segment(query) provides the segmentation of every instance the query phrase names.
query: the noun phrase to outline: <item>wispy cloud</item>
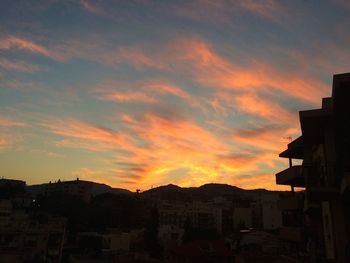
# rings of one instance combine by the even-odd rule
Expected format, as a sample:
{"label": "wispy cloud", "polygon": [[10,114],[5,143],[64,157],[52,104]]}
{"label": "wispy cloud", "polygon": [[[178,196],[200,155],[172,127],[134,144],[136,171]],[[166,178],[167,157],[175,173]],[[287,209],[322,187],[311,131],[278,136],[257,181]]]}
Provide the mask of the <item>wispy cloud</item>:
{"label": "wispy cloud", "polygon": [[[60,61],[76,58],[81,58],[113,66],[122,66],[123,62],[139,70],[150,69],[171,72],[192,78],[199,86],[248,92],[255,92],[259,91],[268,92],[275,90],[291,97],[314,104],[318,104],[321,98],[327,94],[328,89],[327,85],[318,79],[305,74],[302,70],[290,72],[280,70],[278,66],[262,58],[251,58],[243,63],[237,63],[219,54],[209,42],[199,37],[189,37],[175,38],[168,42],[157,44],[157,49],[152,45],[121,47],[114,48],[102,41],[94,41],[86,42],[73,41],[58,43],[47,48],[26,39],[11,36],[0,40],[0,49],[18,48],[53,58]],[[190,96],[174,85],[162,83],[148,83],[150,88],[159,93],[170,93],[186,99]],[[24,71],[36,71],[40,69],[23,63],[15,64],[7,60],[2,60],[2,66]]]}
{"label": "wispy cloud", "polygon": [[272,19],[273,19],[280,13],[282,8],[280,6],[278,1],[274,0],[267,0],[263,1],[255,0],[240,0],[242,1],[238,1],[240,7],[255,14]]}
{"label": "wispy cloud", "polygon": [[[239,186],[239,187],[247,189],[256,189],[260,188],[264,189],[275,190],[277,188],[274,176],[268,173],[259,173],[261,174],[242,175],[232,179],[230,182],[233,185]],[[279,191],[280,190],[289,190],[289,186],[278,186]]]}
{"label": "wispy cloud", "polygon": [[278,154],[285,146],[288,141],[284,138],[290,137],[295,138],[300,132],[298,128],[288,126],[274,125],[260,125],[256,124],[241,128],[233,131],[233,138],[238,142],[243,143],[256,148],[271,151],[273,152],[275,157],[274,160],[277,160]]}
{"label": "wispy cloud", "polygon": [[190,94],[185,91],[181,88],[177,86],[166,82],[158,81],[147,81],[143,83],[143,88],[147,90],[152,91],[156,93],[163,94],[170,94],[184,99],[188,99],[192,96]]}
{"label": "wispy cloud", "polygon": [[153,79],[148,78],[145,80],[141,80],[133,82],[124,82],[126,83],[111,80],[98,83],[90,87],[91,91],[98,99],[108,101],[113,101],[123,103],[132,103],[139,102],[148,104],[152,104],[159,103],[163,100],[165,96],[171,96],[179,98],[183,100],[189,104],[189,106],[194,107],[201,108],[201,103],[198,98],[194,98],[191,94],[181,87],[170,82],[165,80]]}
{"label": "wispy cloud", "polygon": [[26,82],[15,79],[11,79],[13,80],[5,80],[1,82],[0,87],[3,88],[11,89],[24,90],[31,90],[40,89],[41,87],[42,86],[38,83],[30,82]]}
{"label": "wispy cloud", "polygon": [[13,136],[12,136],[5,134],[3,134],[0,130],[0,150],[3,149],[5,149],[13,145],[15,142],[16,141]]}
{"label": "wispy cloud", "polygon": [[65,119],[46,119],[41,122],[41,126],[45,128],[49,131],[55,134],[62,136],[64,139],[56,142],[56,146],[67,147],[80,148],[97,151],[110,150],[116,150],[120,147],[122,149],[128,149],[132,146],[126,137],[122,134],[116,131],[100,126],[91,124],[87,122],[69,118]]}
{"label": "wispy cloud", "polygon": [[150,67],[151,68],[164,70],[168,67],[160,61],[160,60],[150,56],[138,48],[134,47],[122,47],[114,51],[112,50],[107,52],[101,59],[105,62],[111,64],[117,65],[121,63],[128,63],[138,69]]}
{"label": "wispy cloud", "polygon": [[6,50],[11,49],[19,49],[26,50],[30,52],[39,54],[47,57],[51,57],[52,56],[47,48],[32,41],[24,38],[13,36],[10,36],[0,39],[0,49]]}
{"label": "wispy cloud", "polygon": [[[116,51],[110,50],[94,58],[100,62],[115,65],[122,63],[128,63],[138,69],[149,68],[159,70],[176,72],[176,73],[190,78],[201,86],[219,89],[225,89],[255,93],[256,92],[270,92],[273,90],[280,92],[286,96],[298,99],[313,104],[318,104],[321,98],[327,94],[328,88],[326,84],[317,78],[305,75],[303,71],[296,70],[292,72],[281,71],[278,66],[262,58],[250,58],[243,63],[236,63],[227,58],[220,55],[211,44],[201,38],[195,37],[189,37],[187,38],[177,38],[165,43],[159,45],[159,49],[155,50],[144,47],[125,47],[120,48]],[[188,96],[182,93],[182,97]]]}
{"label": "wispy cloud", "polygon": [[175,14],[179,16],[205,23],[209,22],[214,23],[224,23],[228,25],[232,24],[236,18],[247,12],[248,12],[256,16],[265,18],[269,20],[275,21],[275,19],[282,11],[282,6],[275,0],[262,1],[252,0],[219,0],[215,1],[205,0],[193,0],[191,1],[187,1],[183,4],[174,4],[172,9]]}
{"label": "wispy cloud", "polygon": [[268,120],[272,122],[286,123],[290,125],[295,125],[298,120],[298,115],[292,113],[276,103],[263,98],[253,94],[245,94],[243,95],[239,95],[234,97],[235,105],[239,110],[247,113],[253,115],[261,117]]}
{"label": "wispy cloud", "polygon": [[145,93],[138,91],[111,91],[109,92],[102,92],[102,95],[99,96],[100,99],[108,101],[125,102],[135,102],[152,103],[157,102],[155,98]]}
{"label": "wispy cloud", "polygon": [[44,69],[43,67],[29,63],[24,61],[18,60],[9,60],[4,58],[0,58],[0,68],[4,68],[2,69],[13,71],[11,70],[22,72],[33,73],[41,71],[45,70]]}
{"label": "wispy cloud", "polygon": [[19,135],[16,129],[31,126],[29,123],[2,116],[0,116],[0,149],[4,149],[11,148],[23,141],[23,136]]}
{"label": "wispy cloud", "polygon": [[30,124],[25,122],[19,121],[9,118],[0,116],[0,127],[21,127],[30,126]]}
{"label": "wispy cloud", "polygon": [[80,0],[79,2],[82,7],[89,12],[98,15],[100,15],[104,13],[102,9],[95,3],[96,1],[92,2],[94,1],[84,0]]}
{"label": "wispy cloud", "polygon": [[[257,59],[247,62],[247,65],[235,64],[224,58],[214,51],[210,44],[198,38],[190,38],[188,39],[179,39],[170,44],[173,52],[168,59],[176,61],[192,74],[196,81],[202,85],[210,87],[253,92],[258,90],[262,91],[277,90],[289,96],[313,103],[318,103],[321,97],[326,94],[328,89],[325,84],[317,79],[307,78],[301,73],[295,72],[291,74],[280,71],[275,67],[265,61]],[[186,66],[189,62],[191,67]]]}

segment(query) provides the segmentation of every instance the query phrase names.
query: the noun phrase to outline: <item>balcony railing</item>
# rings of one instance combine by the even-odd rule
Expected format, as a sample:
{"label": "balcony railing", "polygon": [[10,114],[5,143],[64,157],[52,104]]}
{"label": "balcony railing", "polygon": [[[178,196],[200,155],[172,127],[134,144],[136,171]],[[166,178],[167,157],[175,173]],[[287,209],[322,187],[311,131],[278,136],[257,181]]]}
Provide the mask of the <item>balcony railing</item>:
{"label": "balcony railing", "polygon": [[302,175],[302,166],[300,165],[296,165],[291,167],[290,167],[276,174],[276,184],[283,185],[288,185],[298,187],[305,187],[305,181],[303,176]]}

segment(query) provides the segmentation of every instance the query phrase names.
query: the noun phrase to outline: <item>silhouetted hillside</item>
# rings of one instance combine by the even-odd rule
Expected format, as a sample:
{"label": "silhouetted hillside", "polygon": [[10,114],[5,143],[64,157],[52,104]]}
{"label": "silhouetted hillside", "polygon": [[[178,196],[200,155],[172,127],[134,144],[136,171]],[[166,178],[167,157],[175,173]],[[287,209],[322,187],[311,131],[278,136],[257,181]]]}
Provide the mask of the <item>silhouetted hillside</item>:
{"label": "silhouetted hillside", "polygon": [[[141,193],[142,197],[148,198],[178,201],[207,200],[217,197],[225,197],[229,199],[233,199],[246,198],[253,199],[262,193],[270,191],[263,189],[246,190],[232,185],[211,183],[210,184],[206,184],[199,187],[182,187],[172,184],[161,186],[147,190]],[[126,194],[130,195],[135,194],[128,190],[120,188],[114,188],[108,185],[92,182],[90,183],[93,185],[92,190],[93,197],[104,194]],[[27,186],[27,190],[34,195],[41,193],[45,190],[45,184],[38,185]]]}
{"label": "silhouetted hillside", "polygon": [[189,190],[189,188],[182,188],[176,185],[170,184],[169,185],[157,187],[146,191],[142,192],[142,195],[149,198],[161,199],[168,200],[174,200],[185,201],[190,199],[191,198]]}
{"label": "silhouetted hillside", "polygon": [[97,195],[105,193],[122,194],[131,194],[132,192],[126,189],[120,188],[114,188],[110,186],[105,184],[95,183],[94,182],[93,189],[93,195]]}
{"label": "silhouetted hillside", "polygon": [[201,186],[196,189],[197,191],[203,194],[211,195],[215,195],[219,193],[224,195],[227,194],[238,194],[246,191],[248,191],[241,188],[234,186],[226,184],[222,184],[210,183],[211,184],[206,184]]}
{"label": "silhouetted hillside", "polygon": [[261,189],[247,190],[234,186],[226,184],[222,184],[210,183],[211,184],[206,184],[199,187],[195,187],[183,188],[176,185],[171,184],[164,186],[156,187],[141,193],[146,197],[155,198],[155,199],[174,200],[182,201],[191,200],[206,200],[211,199],[217,197],[227,197],[232,199],[241,198],[253,198],[258,195],[265,192],[270,192],[265,189]]}
{"label": "silhouetted hillside", "polygon": [[[98,195],[106,193],[121,194],[131,194],[132,192],[126,189],[118,188],[114,188],[108,185],[94,182],[91,182],[92,186],[93,184],[92,190],[92,194],[94,195]],[[27,186],[27,191],[34,195],[38,194],[44,191],[45,189],[46,184],[39,184],[37,185],[33,185]]]}

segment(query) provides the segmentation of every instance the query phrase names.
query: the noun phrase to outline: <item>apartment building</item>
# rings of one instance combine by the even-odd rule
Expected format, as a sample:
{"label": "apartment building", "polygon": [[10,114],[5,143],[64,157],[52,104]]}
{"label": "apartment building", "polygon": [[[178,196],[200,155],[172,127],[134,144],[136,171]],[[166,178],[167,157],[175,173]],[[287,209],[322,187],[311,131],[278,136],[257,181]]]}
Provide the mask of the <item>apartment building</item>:
{"label": "apartment building", "polygon": [[14,209],[10,200],[1,200],[0,205],[0,258],[2,263],[39,262],[50,262],[57,263],[61,262],[61,257],[65,231],[65,226],[66,222],[63,218],[55,217],[50,217],[46,215],[30,215],[23,211]]}
{"label": "apartment building", "polygon": [[214,230],[220,234],[222,233],[223,221],[223,209],[213,204],[209,203],[201,202],[197,201],[185,203],[177,203],[164,201],[159,203],[158,207],[159,211],[159,225],[172,225],[180,227],[183,227],[187,219],[191,221],[192,226],[196,228]]}
{"label": "apartment building", "polygon": [[[332,91],[332,97],[322,99],[322,108],[318,109],[302,111],[299,114],[302,135],[290,143],[285,151],[281,153],[280,157],[289,159],[289,168],[276,174],[276,184],[291,186],[291,192],[288,199],[282,200],[280,204],[281,209],[285,211],[284,216],[291,217],[289,222],[293,222],[294,226],[287,226],[281,229],[281,236],[295,243],[306,244],[308,257],[315,263],[325,259],[329,262],[349,262],[350,247],[350,129],[350,73],[334,75]],[[301,196],[294,191],[295,186],[305,190]],[[295,158],[301,161],[301,165],[292,165]]]}
{"label": "apartment building", "polygon": [[281,211],[278,207],[279,193],[277,192],[262,192],[253,197],[253,201],[248,205],[252,210],[252,228],[256,229],[268,231],[273,231],[279,229],[282,225],[282,215]]}
{"label": "apartment building", "polygon": [[99,249],[104,252],[130,251],[131,235],[127,232],[123,232],[119,230],[109,229],[111,230],[106,231],[102,233],[96,232],[84,232],[78,233],[77,237],[78,241],[79,247],[87,249]]}

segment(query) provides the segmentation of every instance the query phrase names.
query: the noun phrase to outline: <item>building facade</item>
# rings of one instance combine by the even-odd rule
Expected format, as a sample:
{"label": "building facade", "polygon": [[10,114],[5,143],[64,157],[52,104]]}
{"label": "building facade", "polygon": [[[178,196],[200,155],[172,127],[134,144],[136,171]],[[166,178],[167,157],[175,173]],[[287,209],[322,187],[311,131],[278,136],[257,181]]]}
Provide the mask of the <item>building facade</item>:
{"label": "building facade", "polygon": [[40,215],[36,216],[30,215],[23,211],[13,209],[11,202],[6,202],[3,200],[0,204],[1,217],[0,230],[0,262],[5,263],[38,262],[50,262],[57,263],[61,262],[62,251],[65,234],[65,227],[66,223],[65,219],[57,217],[50,217],[46,215]]}
{"label": "building facade", "polygon": [[[289,222],[293,222],[294,226],[287,226],[281,229],[281,236],[297,243],[306,245],[306,252],[311,261],[316,262],[323,260],[330,262],[349,262],[350,250],[350,150],[350,73],[334,75],[333,82],[332,97],[322,99],[322,108],[318,109],[303,111],[299,113],[302,135],[290,143],[285,151],[281,153],[280,157],[289,159],[289,168],[276,174],[276,183],[282,185],[291,185],[291,193],[289,197],[281,201],[280,205],[284,213],[284,223],[286,223],[286,217],[290,217]],[[294,193],[294,187],[300,187],[305,190],[303,195]],[[301,160],[301,165],[293,165],[293,159]]]}

